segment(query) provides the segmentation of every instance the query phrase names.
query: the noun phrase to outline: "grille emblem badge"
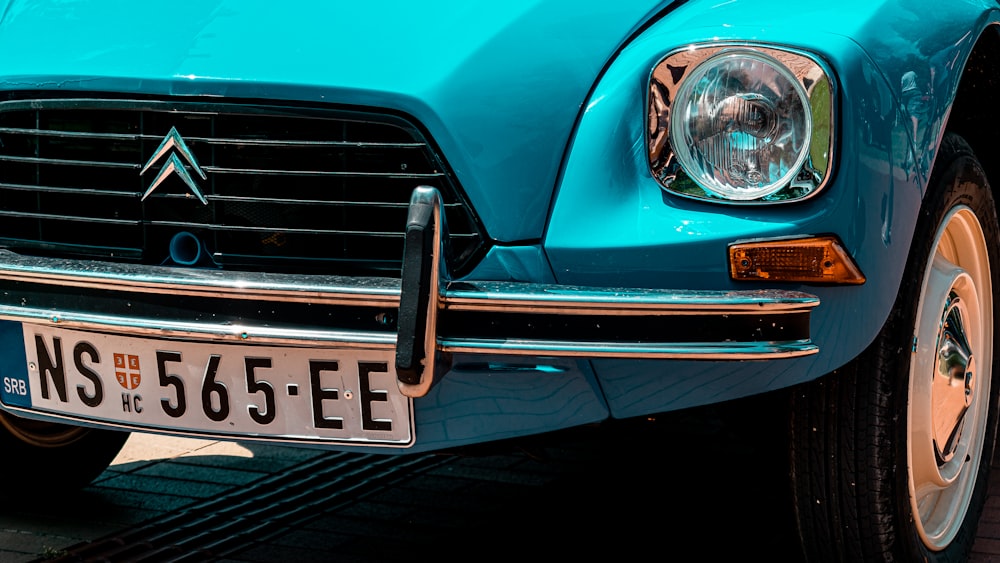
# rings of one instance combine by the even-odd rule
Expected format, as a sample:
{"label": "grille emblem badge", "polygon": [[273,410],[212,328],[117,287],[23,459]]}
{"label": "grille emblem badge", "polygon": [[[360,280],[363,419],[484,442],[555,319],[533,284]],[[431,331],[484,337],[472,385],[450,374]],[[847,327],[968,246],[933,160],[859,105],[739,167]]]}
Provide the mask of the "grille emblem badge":
{"label": "grille emblem badge", "polygon": [[185,166],[184,160],[203,180],[207,180],[207,176],[198,163],[193,153],[178,132],[176,127],[172,127],[159,146],[140,172],[140,176],[144,175],[153,165],[162,159],[165,154],[171,154],[141,198],[142,202],[172,174],[176,174],[188,187],[194,196],[205,205],[209,203]]}

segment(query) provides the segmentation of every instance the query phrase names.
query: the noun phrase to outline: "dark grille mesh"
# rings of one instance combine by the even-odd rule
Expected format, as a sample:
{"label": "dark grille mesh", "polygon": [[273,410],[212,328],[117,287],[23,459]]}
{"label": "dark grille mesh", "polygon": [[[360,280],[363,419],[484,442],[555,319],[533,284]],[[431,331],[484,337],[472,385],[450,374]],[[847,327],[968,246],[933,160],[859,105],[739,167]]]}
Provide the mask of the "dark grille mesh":
{"label": "dark grille mesh", "polygon": [[[471,211],[464,205],[443,166],[416,127],[401,118],[386,114],[246,105],[106,100],[19,100],[0,104],[0,243],[23,253],[162,264],[168,257],[169,240],[181,231],[195,234],[222,268],[298,273],[398,275],[409,196],[416,185],[437,186],[445,200],[453,268],[461,268],[483,243]],[[171,174],[142,202],[141,198],[173,153],[179,157],[209,204],[203,204],[178,174]],[[139,173],[174,127],[207,177],[203,179],[176,147],[156,160],[144,174]]]}

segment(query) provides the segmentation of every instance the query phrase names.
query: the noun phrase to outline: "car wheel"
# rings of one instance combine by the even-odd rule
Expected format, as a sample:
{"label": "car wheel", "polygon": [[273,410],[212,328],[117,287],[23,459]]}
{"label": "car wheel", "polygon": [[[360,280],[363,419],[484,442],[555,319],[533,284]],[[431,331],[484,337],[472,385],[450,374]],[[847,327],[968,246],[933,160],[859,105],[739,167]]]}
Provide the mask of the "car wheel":
{"label": "car wheel", "polygon": [[998,385],[991,384],[997,361],[993,351],[995,307],[992,289],[998,285],[1000,235],[994,203],[985,175],[968,145],[959,137],[948,133],[942,144],[920,214],[903,281],[892,313],[873,344],[852,363],[820,379],[793,390],[791,425],[791,475],[798,527],[805,554],[810,561],[965,561],[971,548],[984,502],[996,434]]}
{"label": "car wheel", "polygon": [[130,433],[80,427],[25,419],[0,412],[0,458],[3,462],[0,466],[0,481],[6,485],[0,488],[0,497],[9,498],[29,497],[34,498],[49,496],[80,488],[92,482],[111,462],[124,445]]}

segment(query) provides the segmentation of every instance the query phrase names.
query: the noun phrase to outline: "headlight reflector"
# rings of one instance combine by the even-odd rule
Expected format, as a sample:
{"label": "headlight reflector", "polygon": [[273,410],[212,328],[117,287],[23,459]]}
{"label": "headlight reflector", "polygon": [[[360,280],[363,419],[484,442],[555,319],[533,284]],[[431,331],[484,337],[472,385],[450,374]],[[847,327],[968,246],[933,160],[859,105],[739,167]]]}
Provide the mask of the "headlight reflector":
{"label": "headlight reflector", "polygon": [[685,196],[734,202],[764,203],[802,199],[819,190],[830,174],[832,135],[832,89],[828,75],[815,60],[800,54],[771,48],[712,46],[669,54],[654,70],[650,82],[648,141],[651,170],[666,190]]}
{"label": "headlight reflector", "polygon": [[750,51],[735,51],[721,53],[700,65],[679,88],[670,125],[670,137],[675,140],[673,146],[680,165],[703,188],[730,200],[755,200],[781,190],[798,171],[807,154],[812,125],[805,92],[788,70],[769,57]]}

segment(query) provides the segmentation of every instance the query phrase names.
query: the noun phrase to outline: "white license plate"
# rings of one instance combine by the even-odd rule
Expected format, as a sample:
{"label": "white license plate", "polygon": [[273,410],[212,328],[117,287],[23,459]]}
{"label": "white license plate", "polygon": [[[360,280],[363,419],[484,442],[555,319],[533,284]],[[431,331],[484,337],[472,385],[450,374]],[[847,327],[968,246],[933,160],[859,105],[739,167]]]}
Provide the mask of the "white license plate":
{"label": "white license plate", "polygon": [[406,446],[413,444],[412,401],[397,390],[393,352],[197,343],[106,335],[24,324],[23,335],[26,364],[23,377],[4,375],[4,403],[79,419],[172,432],[291,441]]}

